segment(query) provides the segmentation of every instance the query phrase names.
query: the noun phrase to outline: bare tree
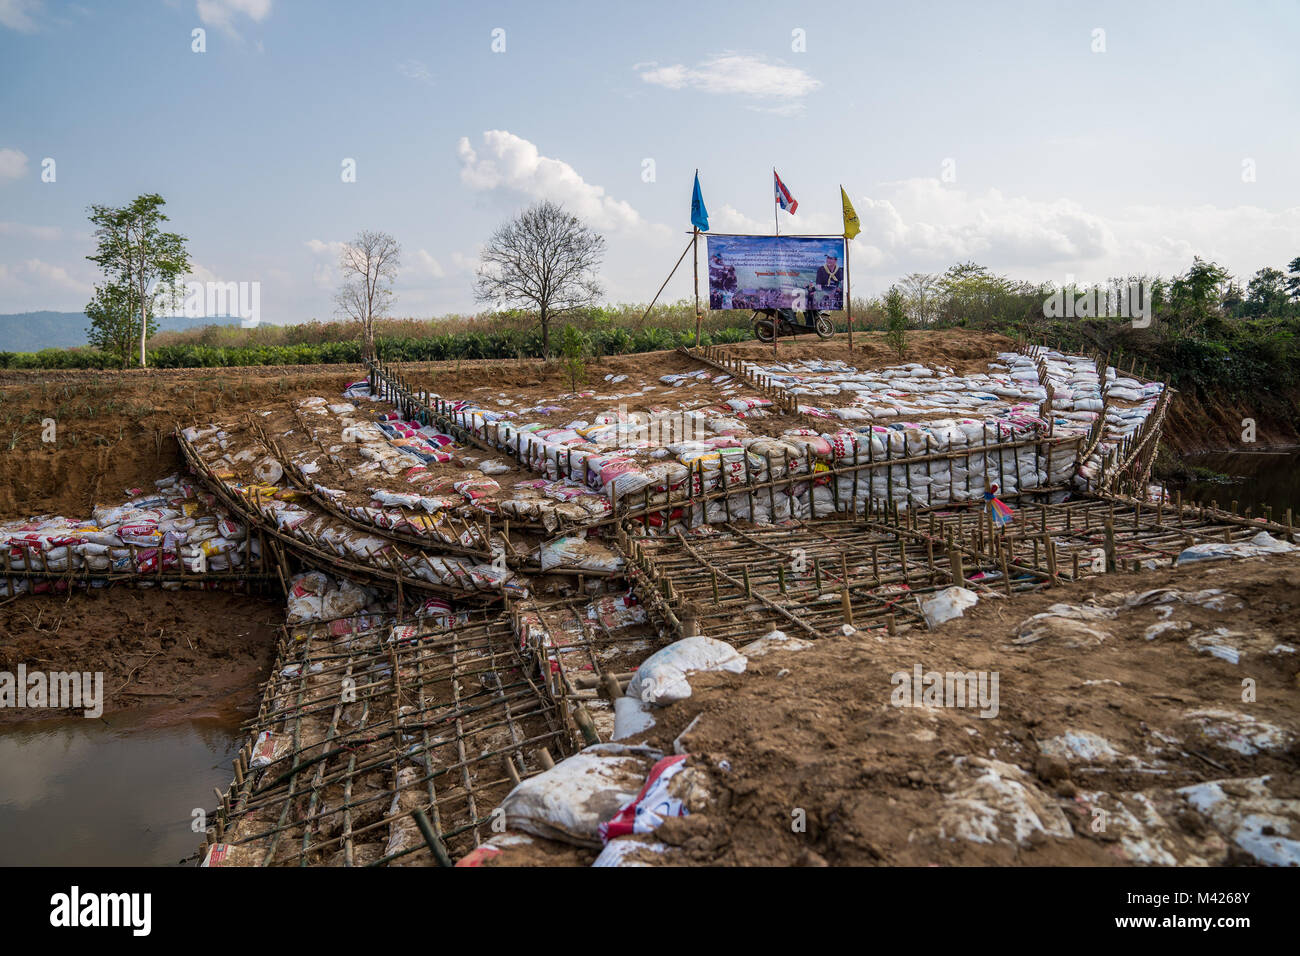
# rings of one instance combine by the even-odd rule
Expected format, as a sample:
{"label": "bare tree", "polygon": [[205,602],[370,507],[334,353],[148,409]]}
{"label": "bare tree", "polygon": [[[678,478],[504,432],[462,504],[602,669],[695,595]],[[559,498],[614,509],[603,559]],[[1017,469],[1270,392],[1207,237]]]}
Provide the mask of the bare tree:
{"label": "bare tree", "polygon": [[395,280],[400,263],[400,245],[391,235],[382,232],[361,231],[351,243],[345,244],[340,254],[340,268],[343,275],[343,285],[336,294],[335,299],[339,313],[362,324],[363,348],[366,357],[374,358],[374,321],[385,314],[393,298],[392,285]]}
{"label": "bare tree", "polygon": [[547,200],[535,204],[496,230],[482,252],[475,288],[475,299],[497,305],[532,309],[538,313],[542,335],[543,356],[549,358],[549,327],[553,319],[595,302],[603,292],[594,275],[602,262],[605,244],[604,239],[556,203]]}

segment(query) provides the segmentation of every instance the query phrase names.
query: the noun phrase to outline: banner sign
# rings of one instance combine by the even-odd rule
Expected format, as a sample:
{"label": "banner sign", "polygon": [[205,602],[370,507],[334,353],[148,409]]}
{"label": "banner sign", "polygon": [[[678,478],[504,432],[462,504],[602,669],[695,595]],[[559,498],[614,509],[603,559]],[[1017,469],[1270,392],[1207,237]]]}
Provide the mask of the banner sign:
{"label": "banner sign", "polygon": [[843,309],[845,241],[842,237],[728,236],[710,235],[707,239],[710,309],[753,309],[772,308],[834,311]]}

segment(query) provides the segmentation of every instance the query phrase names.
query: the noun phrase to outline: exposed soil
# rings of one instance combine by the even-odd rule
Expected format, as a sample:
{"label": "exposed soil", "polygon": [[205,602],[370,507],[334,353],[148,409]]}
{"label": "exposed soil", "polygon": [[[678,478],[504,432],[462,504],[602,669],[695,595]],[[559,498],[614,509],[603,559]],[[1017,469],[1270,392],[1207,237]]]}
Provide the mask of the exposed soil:
{"label": "exposed soil", "polygon": [[[225,591],[135,589],[118,587],[53,595],[25,595],[0,605],[0,671],[15,673],[21,663],[30,671],[103,672],[104,713],[137,708],[158,708],[169,722],[228,713],[234,710],[256,711],[260,688],[273,659],[279,627],[284,623],[284,605],[280,595],[257,596]],[[69,716],[67,712],[51,709],[0,709],[0,723]]]}
{"label": "exposed soil", "polygon": [[837,334],[833,340],[823,341],[812,335],[802,335],[793,339],[781,338],[775,347],[753,340],[726,346],[727,350],[743,358],[765,361],[774,355],[781,359],[798,358],[837,359],[860,368],[881,368],[908,362],[945,365],[953,368],[956,374],[962,375],[986,370],[988,361],[1001,351],[1014,351],[1015,340],[1002,334],[958,329],[939,330],[909,330],[906,336],[906,347],[902,357],[886,344],[884,332],[854,332],[854,348],[850,352],[847,333]]}
{"label": "exposed soil", "polygon": [[[1114,865],[1129,862],[1118,849],[1119,832],[1093,833],[1085,789],[1120,795],[1152,787],[1175,788],[1208,780],[1274,774],[1276,796],[1300,797],[1300,751],[1242,754],[1196,732],[1186,714],[1205,709],[1236,711],[1300,734],[1300,655],[1251,650],[1236,665],[1195,650],[1176,635],[1145,641],[1142,631],[1158,619],[1154,607],[1140,607],[1103,624],[1111,636],[1094,646],[1068,648],[1052,638],[1024,646],[1011,645],[1021,621],[1057,602],[1077,603],[1110,590],[1221,588],[1243,599],[1245,607],[1222,612],[1180,604],[1173,618],[1255,634],[1260,648],[1299,641],[1300,556],[1108,576],[1007,601],[990,599],[933,632],[913,629],[886,640],[860,635],[819,642],[809,651],[775,652],[752,661],[743,675],[694,675],[692,697],[661,711],[646,739],[671,753],[674,739],[699,717],[683,743],[714,766],[710,777],[721,793],[717,812],[668,821],[656,837],[678,850],[667,859],[675,863],[726,865]],[[953,763],[957,756],[991,758],[1017,766],[1063,809],[1075,832],[1071,839],[1036,834],[1023,845],[944,838],[938,826],[950,794],[966,779]],[[995,718],[982,719],[978,710],[891,707],[892,673],[923,670],[1000,672],[1000,707]],[[1123,754],[1140,757],[1145,770],[1121,761],[1041,761],[1041,742],[1069,731],[1097,733]],[[1174,841],[1204,842],[1204,821],[1176,820]],[[1243,677],[1256,681],[1257,702],[1242,703]],[[806,812],[807,832],[792,832],[795,810]],[[1234,862],[1230,848],[1213,862]],[[1158,734],[1182,743],[1164,744]]]}
{"label": "exposed soil", "polygon": [[[699,717],[682,741],[706,769],[718,799],[712,810],[666,823],[657,837],[674,849],[668,862],[725,865],[1111,864],[1128,862],[1115,832],[1098,834],[1088,826],[1096,791],[1118,800],[1155,786],[1170,789],[1213,780],[1272,774],[1277,797],[1300,798],[1296,744],[1245,754],[1202,732],[1189,714],[1202,709],[1244,713],[1295,738],[1300,734],[1300,653],[1271,652],[1277,644],[1300,646],[1300,557],[1281,557],[1094,579],[1009,601],[990,598],[938,631],[905,630],[888,640],[859,634],[753,659],[744,675],[695,675],[693,697],[661,711],[648,739],[665,750]],[[265,369],[0,373],[0,517],[54,512],[78,516],[183,467],[170,430],[180,425],[233,419],[275,403],[316,394],[333,398],[362,372],[346,365]],[[255,705],[284,615],[282,599],[221,592],[119,589],[24,597],[0,605],[0,669],[103,670],[107,711],[164,704],[168,720]],[[981,843],[944,834],[940,820],[971,777],[956,758],[998,760],[1017,769],[1070,822],[1073,837],[1033,833],[1025,840]],[[1055,637],[1024,645],[1011,644],[1023,620],[1057,602],[1076,604],[1109,591],[1164,588],[1224,588],[1244,603],[1222,611],[1179,603],[1174,619],[1188,627],[1144,638],[1159,618],[1154,607],[1141,606],[1105,622],[1105,639],[1071,646]],[[506,397],[515,409],[573,391],[562,364],[524,361],[409,364],[405,373],[415,386],[458,398]],[[892,707],[890,676],[919,664],[926,670],[999,672],[999,713],[985,720],[976,709]],[[959,374],[982,369],[994,353],[1014,346],[1003,336],[949,330],[909,333],[905,360],[951,365]],[[580,388],[603,395],[702,366],[675,352],[590,360]],[[857,333],[851,354],[844,334],[827,344],[808,336],[778,344],[781,357],[839,358],[860,367],[898,364],[880,333]],[[1166,843],[1175,857],[1241,863],[1230,847],[1213,845],[1203,819],[1174,817]],[[1046,759],[1045,741],[1080,732],[1106,739],[1124,759]],[[1236,408],[1182,410],[1175,404],[1165,435],[1195,435],[1231,424]],[[1188,643],[1188,636],[1229,627],[1245,654],[1235,665]],[[592,853],[541,846],[517,861],[589,864]],[[771,347],[754,342],[730,346],[735,354],[771,353]],[[41,421],[58,423],[58,441],[41,443]],[[675,390],[658,388],[637,399],[647,408]],[[765,433],[805,423],[763,419]],[[1256,700],[1242,702],[1242,678],[1254,680]],[[699,401],[718,402],[713,386],[700,387]],[[1285,430],[1265,431],[1260,441],[1286,440]],[[19,716],[0,710],[0,723]]]}
{"label": "exposed soil", "polygon": [[[266,407],[269,399],[284,400],[318,395],[337,397],[347,383],[364,377],[361,367],[320,365],[223,369],[0,371],[0,518],[43,513],[86,514],[94,504],[119,500],[127,488],[142,487],[183,467],[179,452],[170,436],[175,426],[228,420]],[[481,400],[486,393],[506,392],[514,409],[574,391],[564,363],[521,360],[409,363],[402,367],[414,386],[444,395]],[[600,395],[634,391],[633,382],[657,383],[660,375],[698,370],[704,366],[676,352],[669,351],[590,359],[577,389]],[[1013,340],[997,334],[947,330],[911,332],[905,360],[948,364],[960,373],[981,368],[993,353],[1013,347]],[[899,356],[883,345],[883,333],[856,333],[851,354],[844,334],[827,343],[810,336],[780,340],[779,355],[838,358],[861,365],[896,365]],[[646,410],[658,404],[695,407],[719,400],[721,391],[707,386],[676,390],[662,386],[626,403],[629,411]],[[573,420],[611,403],[575,400],[556,419]],[[764,420],[765,433],[807,425],[801,417],[774,416]],[[757,350],[771,355],[771,347],[749,342],[728,347],[742,354]],[[42,442],[44,420],[54,419],[56,442]],[[630,376],[617,385],[605,381],[606,374]]]}
{"label": "exposed soil", "polygon": [[[1295,398],[1263,392],[1258,401],[1232,400],[1222,396],[1179,393],[1169,408],[1162,434],[1162,444],[1180,455],[1217,451],[1256,451],[1300,445],[1300,411]],[[1255,422],[1255,442],[1247,443],[1242,440],[1245,418]]]}

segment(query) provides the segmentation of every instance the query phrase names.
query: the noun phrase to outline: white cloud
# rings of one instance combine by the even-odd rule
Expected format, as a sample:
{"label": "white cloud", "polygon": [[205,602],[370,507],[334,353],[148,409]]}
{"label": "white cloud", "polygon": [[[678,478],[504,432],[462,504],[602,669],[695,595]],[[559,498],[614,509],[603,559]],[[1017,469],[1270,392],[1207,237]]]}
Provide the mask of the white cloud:
{"label": "white cloud", "polygon": [[62,238],[62,231],[59,227],[51,226],[37,226],[7,221],[0,221],[0,235],[10,235],[49,241],[57,240]]}
{"label": "white cloud", "polygon": [[763,233],[767,231],[766,225],[744,214],[729,204],[725,204],[716,210],[710,212],[710,230],[714,232],[747,234],[752,233]]}
{"label": "white cloud", "polygon": [[432,85],[434,81],[432,74],[423,62],[416,60],[407,60],[396,64],[397,71],[404,77]]}
{"label": "white cloud", "polygon": [[454,251],[451,255],[451,260],[452,266],[455,271],[466,272],[476,272],[479,265],[479,261],[476,257],[464,254],[458,251]]}
{"label": "white cloud", "polygon": [[426,250],[422,248],[417,250],[415,258],[422,271],[435,278],[442,278],[446,275],[445,271],[438,261]]}
{"label": "white cloud", "polygon": [[305,244],[313,256],[312,273],[312,282],[317,288],[331,290],[335,289],[340,284],[340,274],[338,265],[341,252],[346,244],[341,241],[326,241],[311,238]]}
{"label": "white cloud", "polygon": [[0,179],[16,179],[26,175],[28,157],[19,150],[8,148],[0,148]]}
{"label": "white cloud", "polygon": [[41,8],[40,0],[0,0],[0,24],[16,31],[26,33],[36,32],[37,25],[32,15]]}
{"label": "white cloud", "polygon": [[603,187],[587,183],[573,167],[563,161],[541,155],[536,145],[505,130],[488,130],[483,135],[483,155],[478,154],[466,136],[459,140],[457,150],[461,165],[461,181],[471,189],[482,191],[509,189],[537,198],[545,198],[561,203],[573,214],[598,229],[620,230],[644,226],[644,220],[629,203],[610,197]]}
{"label": "white cloud", "polygon": [[199,18],[204,25],[216,27],[234,36],[238,35],[234,27],[234,19],[241,14],[256,22],[261,22],[271,13],[272,0],[197,0],[196,8]]}
{"label": "white cloud", "polygon": [[661,67],[656,64],[639,64],[634,67],[644,82],[674,90],[693,89],[712,94],[745,96],[768,102],[750,107],[761,111],[789,115],[802,109],[801,99],[821,87],[823,83],[802,69],[752,55],[726,52],[707,59],[694,68],[679,64]]}
{"label": "white cloud", "polygon": [[44,309],[57,308],[61,304],[68,304],[83,296],[82,305],[93,292],[93,284],[75,276],[65,267],[36,258],[27,258],[12,265],[0,264],[0,290],[15,307],[19,302],[26,302],[30,308]]}
{"label": "white cloud", "polygon": [[929,178],[879,184],[876,197],[852,196],[863,230],[852,246],[852,263],[886,277],[914,271],[939,271],[959,261],[974,259],[998,272],[1033,280],[1063,281],[1068,272],[1079,281],[1102,281],[1111,276],[1144,273],[1176,274],[1185,271],[1195,255],[1215,259],[1237,275],[1248,275],[1265,264],[1284,265],[1300,247],[1300,207],[1275,211],[1252,206],[1219,207],[1207,205],[1188,207],[1129,206],[1111,211],[1093,210],[1067,198],[1041,200],[1007,195],[995,189],[971,193]]}

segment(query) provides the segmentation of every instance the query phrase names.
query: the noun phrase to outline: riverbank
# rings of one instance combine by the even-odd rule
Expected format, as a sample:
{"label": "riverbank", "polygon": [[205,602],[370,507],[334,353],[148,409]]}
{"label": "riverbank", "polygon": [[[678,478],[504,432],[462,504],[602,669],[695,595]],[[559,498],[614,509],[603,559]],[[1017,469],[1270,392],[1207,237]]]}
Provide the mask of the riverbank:
{"label": "riverbank", "polygon": [[[256,708],[257,694],[273,659],[275,642],[284,618],[283,600],[279,595],[257,596],[226,591],[137,589],[122,586],[56,595],[24,595],[0,605],[0,632],[6,635],[0,650],[0,671],[17,673],[20,664],[29,672],[86,672],[103,674],[103,713],[109,716],[125,711],[152,710],[151,723],[208,719],[229,720]],[[56,709],[0,707],[0,726],[35,720],[56,720],[82,713]]]}

